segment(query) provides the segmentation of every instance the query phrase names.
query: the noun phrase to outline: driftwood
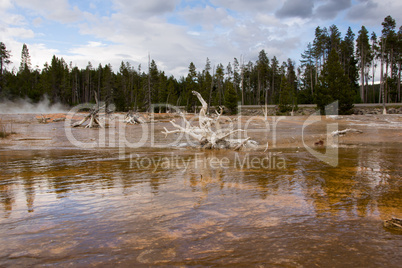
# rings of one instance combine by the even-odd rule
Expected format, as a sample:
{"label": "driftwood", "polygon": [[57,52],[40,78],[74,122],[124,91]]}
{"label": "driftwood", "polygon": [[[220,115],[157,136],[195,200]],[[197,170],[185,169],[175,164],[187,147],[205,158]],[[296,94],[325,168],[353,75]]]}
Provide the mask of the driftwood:
{"label": "driftwood", "polygon": [[133,114],[130,110],[125,116],[124,121],[125,123],[130,124],[142,124],[146,122],[140,115],[136,114]]}
{"label": "driftwood", "polygon": [[176,133],[184,133],[198,141],[201,147],[208,149],[230,149],[239,150],[244,147],[257,147],[257,142],[250,139],[249,137],[236,139],[230,138],[234,135],[240,132],[246,132],[241,129],[233,129],[233,127],[224,129],[220,124],[220,119],[224,109],[220,106],[220,112],[216,112],[216,118],[207,117],[208,105],[199,92],[193,91],[191,92],[197,96],[202,105],[201,109],[198,116],[199,122],[199,126],[192,126],[183,113],[181,114],[184,126],[179,125],[173,120],[169,122],[177,129],[173,130],[167,130],[165,127],[163,132],[166,135]]}
{"label": "driftwood", "polygon": [[347,129],[339,131],[334,131],[331,133],[333,137],[334,136],[339,136],[346,135],[346,134],[351,132],[356,133],[363,133],[363,131],[355,129]]}
{"label": "driftwood", "polygon": [[65,118],[55,118],[55,120],[54,118],[52,122],[56,122],[65,121]]}
{"label": "driftwood", "polygon": [[12,139],[15,141],[28,141],[43,140],[52,140],[52,137],[28,137],[24,138],[20,138]]}
{"label": "driftwood", "polygon": [[395,230],[402,231],[402,219],[394,218],[392,218],[392,219],[384,221],[384,227]]}
{"label": "driftwood", "polygon": [[105,116],[108,116],[113,112],[107,109],[106,103],[101,106],[99,105],[96,91],[94,91],[94,93],[96,104],[90,111],[88,115],[87,115],[80,121],[72,124],[73,127],[77,127],[83,125],[89,119],[89,123],[85,126],[85,128],[89,128],[98,127],[104,128],[105,126],[100,122],[99,118],[99,114],[103,109]]}
{"label": "driftwood", "polygon": [[103,126],[100,122],[99,119],[98,114],[100,110],[103,106],[100,108],[92,109],[91,110],[89,114],[85,116],[82,120],[71,125],[74,127],[77,127],[83,125],[88,119],[89,121],[89,123],[84,127],[87,128],[99,127],[103,128]]}
{"label": "driftwood", "polygon": [[50,121],[50,117],[46,117],[42,114],[41,113],[41,118],[37,118],[39,123],[47,124],[48,122],[49,119]]}

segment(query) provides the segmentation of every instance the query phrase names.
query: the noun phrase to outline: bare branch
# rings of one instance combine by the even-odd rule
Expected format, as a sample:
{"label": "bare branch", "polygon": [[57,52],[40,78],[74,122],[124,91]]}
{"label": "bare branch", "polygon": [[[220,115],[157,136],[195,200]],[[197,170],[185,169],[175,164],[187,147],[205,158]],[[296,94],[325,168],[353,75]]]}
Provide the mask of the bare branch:
{"label": "bare branch", "polygon": [[192,126],[185,117],[184,114],[181,114],[184,123],[184,127],[175,123],[173,119],[170,123],[177,129],[170,131],[165,128],[162,133],[166,135],[176,133],[185,133],[200,142],[200,145],[204,148],[210,149],[231,148],[237,150],[243,147],[257,144],[248,137],[244,139],[228,139],[228,137],[236,133],[246,131],[241,129],[237,129],[233,130],[233,126],[228,129],[222,129],[219,122],[222,114],[223,114],[223,107],[219,107],[221,112],[216,111],[217,117],[214,119],[210,118],[206,115],[208,107],[208,105],[202,97],[200,93],[193,91],[192,93],[197,96],[202,105],[199,115],[199,127]]}

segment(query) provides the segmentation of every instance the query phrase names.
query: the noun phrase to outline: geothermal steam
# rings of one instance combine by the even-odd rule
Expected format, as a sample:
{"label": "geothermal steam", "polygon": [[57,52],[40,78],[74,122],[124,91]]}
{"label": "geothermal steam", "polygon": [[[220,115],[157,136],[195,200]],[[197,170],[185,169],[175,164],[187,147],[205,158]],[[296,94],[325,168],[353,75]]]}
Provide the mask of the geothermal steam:
{"label": "geothermal steam", "polygon": [[33,103],[30,99],[20,99],[12,101],[8,100],[2,101],[0,103],[0,114],[20,114],[55,113],[60,113],[65,112],[69,109],[67,107],[59,103],[51,104],[48,98],[45,96],[41,101],[37,103]]}

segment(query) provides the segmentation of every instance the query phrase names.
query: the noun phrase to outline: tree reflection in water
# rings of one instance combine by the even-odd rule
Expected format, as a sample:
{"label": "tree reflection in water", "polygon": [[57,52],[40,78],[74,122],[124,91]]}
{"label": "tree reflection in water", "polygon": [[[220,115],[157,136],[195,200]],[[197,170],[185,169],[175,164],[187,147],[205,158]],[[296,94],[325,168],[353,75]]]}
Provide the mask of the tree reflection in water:
{"label": "tree reflection in water", "polygon": [[[381,228],[381,221],[393,216],[402,217],[401,169],[398,148],[373,146],[362,148],[341,148],[339,166],[331,167],[315,159],[308,152],[289,149],[276,152],[276,156],[286,160],[286,169],[241,166],[237,161],[246,157],[261,159],[267,155],[262,152],[240,153],[228,151],[213,152],[178,150],[174,152],[161,150],[157,151],[144,149],[135,153],[142,159],[147,157],[149,162],[143,161],[143,168],[133,165],[133,159],[120,160],[117,151],[38,151],[0,152],[2,156],[0,182],[0,227],[9,231],[0,233],[0,239],[4,242],[0,249],[0,265],[54,264],[78,261],[104,264],[113,263],[117,257],[125,264],[217,265],[226,263],[249,264],[249,255],[254,254],[255,263],[268,263],[272,265],[347,265],[352,263],[363,265],[376,263],[395,265],[399,254],[389,249],[400,246],[400,240]],[[330,258],[337,253],[343,260]],[[34,250],[30,245],[37,245]]]}

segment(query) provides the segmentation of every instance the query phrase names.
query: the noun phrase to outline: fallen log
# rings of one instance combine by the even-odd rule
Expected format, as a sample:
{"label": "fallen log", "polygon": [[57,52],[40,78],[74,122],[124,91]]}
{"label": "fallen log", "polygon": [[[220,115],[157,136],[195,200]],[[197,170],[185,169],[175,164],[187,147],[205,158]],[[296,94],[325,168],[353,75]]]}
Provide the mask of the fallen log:
{"label": "fallen log", "polygon": [[346,135],[348,133],[363,133],[363,131],[355,129],[347,129],[343,130],[334,131],[331,133],[333,137],[334,136],[339,136]]}

